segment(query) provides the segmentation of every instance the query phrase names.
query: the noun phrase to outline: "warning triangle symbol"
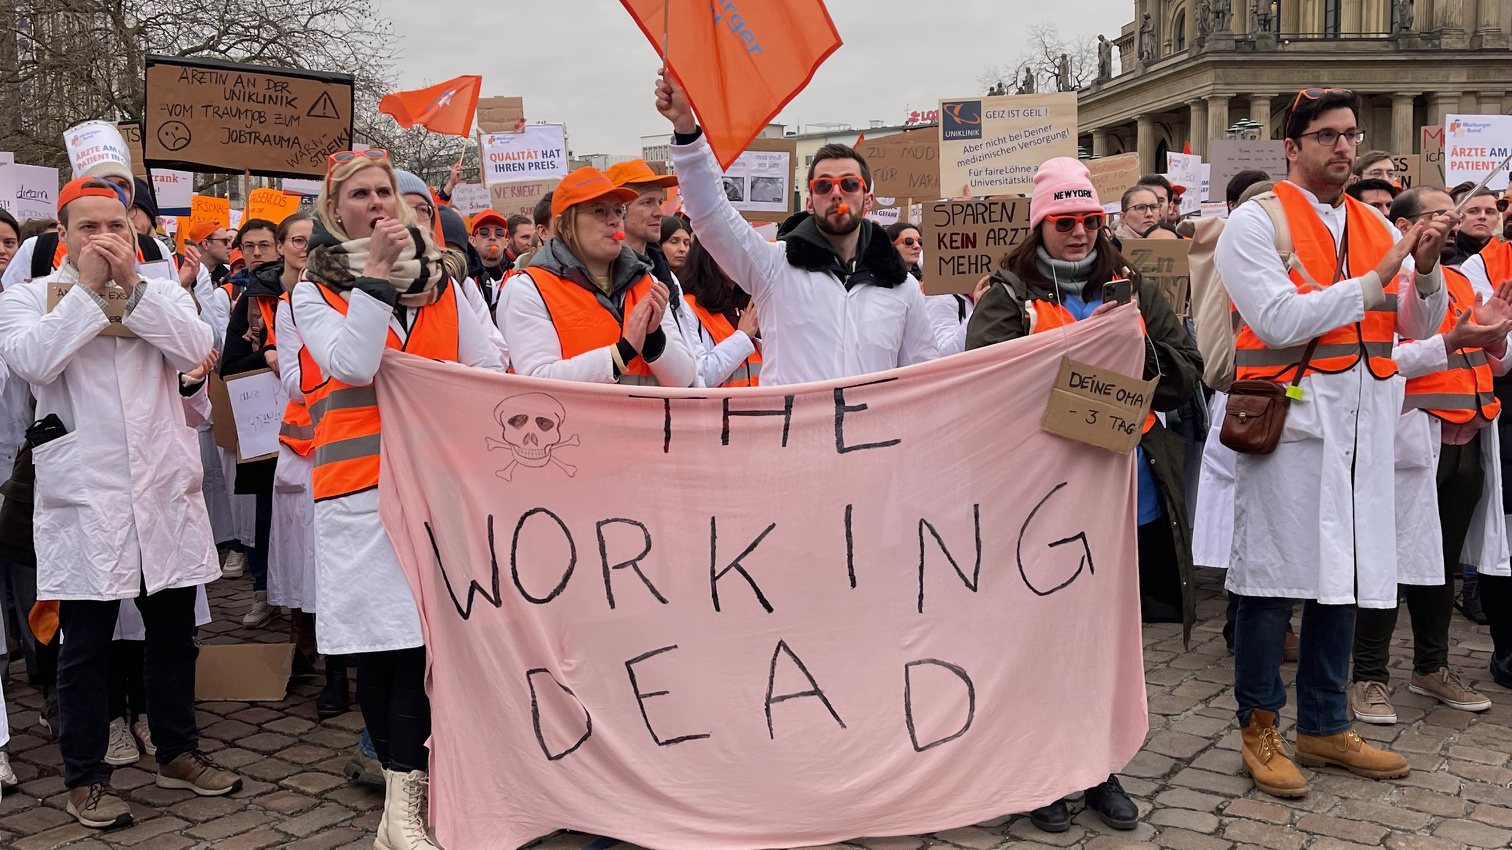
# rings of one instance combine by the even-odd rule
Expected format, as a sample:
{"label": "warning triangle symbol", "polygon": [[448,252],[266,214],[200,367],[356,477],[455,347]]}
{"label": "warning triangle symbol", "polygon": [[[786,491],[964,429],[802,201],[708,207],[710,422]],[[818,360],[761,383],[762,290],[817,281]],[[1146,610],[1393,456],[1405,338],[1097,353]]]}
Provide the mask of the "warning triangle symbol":
{"label": "warning triangle symbol", "polygon": [[307,112],[308,117],[336,119],[340,119],[340,114],[329,92],[323,90]]}

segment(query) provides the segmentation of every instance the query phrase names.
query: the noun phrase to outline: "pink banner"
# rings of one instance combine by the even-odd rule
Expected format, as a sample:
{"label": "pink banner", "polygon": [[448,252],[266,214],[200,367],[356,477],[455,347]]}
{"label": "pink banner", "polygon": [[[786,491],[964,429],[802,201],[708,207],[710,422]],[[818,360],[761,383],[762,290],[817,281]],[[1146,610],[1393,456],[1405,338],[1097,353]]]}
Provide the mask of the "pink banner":
{"label": "pink banner", "polygon": [[1128,308],[1068,328],[910,368],[837,382],[741,390],[661,390],[551,381],[487,373],[388,352],[377,385],[383,417],[382,516],[423,609],[433,702],[432,817],[440,843],[451,850],[509,849],[561,827],[605,835],[661,850],[752,850],[943,830],[1034,808],[1096,784],[1135,755],[1147,730],[1137,586],[1134,459],[1044,433],[1039,422],[1062,355],[1137,375],[1144,360],[1136,310]]}

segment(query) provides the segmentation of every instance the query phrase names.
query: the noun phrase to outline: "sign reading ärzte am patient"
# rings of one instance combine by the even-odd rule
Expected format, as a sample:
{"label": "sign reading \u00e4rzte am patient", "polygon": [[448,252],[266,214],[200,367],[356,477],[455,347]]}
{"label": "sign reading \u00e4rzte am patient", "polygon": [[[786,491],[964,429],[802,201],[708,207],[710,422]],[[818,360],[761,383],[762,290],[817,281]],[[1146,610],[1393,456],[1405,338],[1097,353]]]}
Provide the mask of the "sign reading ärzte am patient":
{"label": "sign reading \u00e4rzte am patient", "polygon": [[[1134,453],[1119,454],[1042,431],[1041,419],[1063,355],[1106,371],[1139,375],[1144,355],[1137,309],[907,368],[802,386],[689,390],[595,385],[494,373],[388,351],[375,380],[384,425],[377,505],[417,603],[432,664],[431,821],[447,850],[507,849],[565,827],[660,850],[737,850],[824,845],[865,835],[918,835],[995,819],[1104,781],[1140,749],[1148,724],[1140,654]],[[993,463],[975,463],[973,447],[993,446]],[[731,463],[740,464],[741,486],[730,487]]]}
{"label": "sign reading \u00e4rzte am patient", "polygon": [[968,184],[972,194],[1030,193],[1034,176],[1040,164],[1053,157],[1076,156],[1077,101],[1075,92],[1002,96],[940,102],[940,184],[949,194]]}
{"label": "sign reading \u00e4rzte am patient", "polygon": [[480,139],[482,149],[484,182],[488,184],[507,182],[561,178],[567,175],[567,162],[563,124],[534,124],[525,126],[522,132],[483,134]]}
{"label": "sign reading \u00e4rzte am patient", "polygon": [[200,172],[247,173],[286,177],[324,177],[330,154],[352,148],[353,76],[346,74],[275,68],[209,60],[189,60],[153,55],[146,59],[144,151],[148,164]]}
{"label": "sign reading \u00e4rzte am patient", "polygon": [[1506,190],[1509,181],[1506,168],[1501,167],[1512,152],[1512,115],[1462,115],[1446,115],[1443,156],[1445,186],[1455,186],[1462,182],[1477,184],[1494,170],[1499,169],[1486,186],[1493,191]]}

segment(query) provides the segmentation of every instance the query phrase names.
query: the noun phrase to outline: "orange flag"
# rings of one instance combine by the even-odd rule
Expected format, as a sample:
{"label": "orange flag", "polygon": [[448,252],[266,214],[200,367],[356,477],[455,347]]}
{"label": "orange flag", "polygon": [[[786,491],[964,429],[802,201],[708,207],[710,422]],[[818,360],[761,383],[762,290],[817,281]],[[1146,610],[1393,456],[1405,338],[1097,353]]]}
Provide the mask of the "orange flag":
{"label": "orange flag", "polygon": [[419,124],[435,133],[462,136],[470,135],[481,86],[481,76],[465,75],[425,89],[385,95],[380,101],[379,111],[393,117],[403,129]]}
{"label": "orange flag", "polygon": [[664,21],[668,56],[663,60],[684,88],[722,168],[730,165],[766,125],[806,86],[821,63],[840,47],[842,42],[822,0],[785,0],[779,3],[754,0],[621,0],[648,39],[662,52]]}

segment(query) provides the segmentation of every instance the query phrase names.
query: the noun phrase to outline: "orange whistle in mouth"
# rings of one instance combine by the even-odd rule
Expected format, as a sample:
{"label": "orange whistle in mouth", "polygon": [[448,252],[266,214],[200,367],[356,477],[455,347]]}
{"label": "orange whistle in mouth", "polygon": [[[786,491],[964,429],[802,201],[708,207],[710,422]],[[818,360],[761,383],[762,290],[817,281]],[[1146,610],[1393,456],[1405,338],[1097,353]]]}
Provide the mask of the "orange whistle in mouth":
{"label": "orange whistle in mouth", "polygon": [[612,238],[617,241],[624,241],[626,238],[626,233],[623,231],[617,231],[612,234]]}
{"label": "orange whistle in mouth", "polygon": [[848,204],[841,202],[836,208],[836,213],[843,215],[849,215],[850,211]]}

